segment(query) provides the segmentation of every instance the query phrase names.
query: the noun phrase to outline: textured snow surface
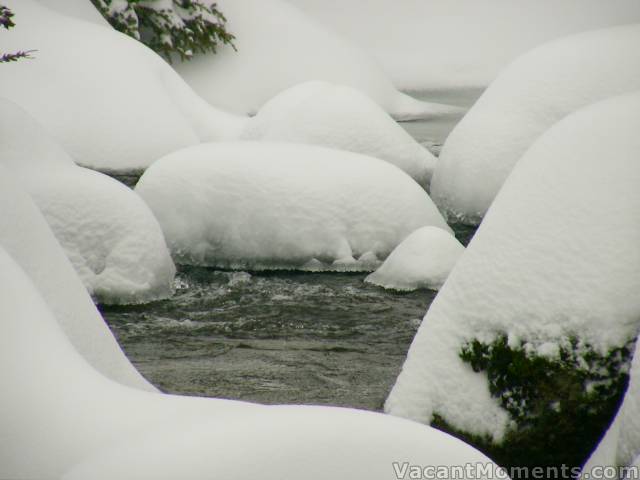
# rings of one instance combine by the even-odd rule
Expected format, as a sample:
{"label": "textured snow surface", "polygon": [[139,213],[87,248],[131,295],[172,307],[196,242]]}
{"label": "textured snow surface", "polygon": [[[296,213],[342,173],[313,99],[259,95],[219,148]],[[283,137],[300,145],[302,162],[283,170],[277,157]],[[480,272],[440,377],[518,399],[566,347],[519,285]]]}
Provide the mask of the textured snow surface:
{"label": "textured snow surface", "polygon": [[451,231],[424,190],[401,170],[381,160],[348,152],[306,145],[240,142],[205,144],[178,151],[156,161],[141,178],[135,189],[151,208],[163,229],[167,242],[177,262],[232,268],[279,268],[347,270],[373,270],[404,237],[421,226],[432,225]]}
{"label": "textured snow surface", "polygon": [[381,266],[373,273],[368,276],[364,281],[389,289],[408,291],[424,288],[438,290],[444,283],[447,277],[464,251],[463,245],[451,234],[439,228],[430,226],[420,228],[412,233],[397,246]]}
{"label": "textured snow surface", "polygon": [[[42,215],[27,193],[17,185],[23,181],[0,164],[0,250],[6,250],[23,269],[47,304],[48,308],[77,351],[98,371],[107,377],[129,386],[150,390],[154,389],[131,365],[122,352],[111,332],[104,322],[65,254]],[[21,348],[24,357],[38,363],[40,353],[29,342],[14,348]],[[2,292],[10,297],[14,282],[12,274],[3,271]],[[4,360],[0,369],[7,368],[7,363],[13,363],[17,369],[23,364],[21,359],[14,358],[10,360]],[[5,309],[0,316],[3,328],[8,320],[8,314]],[[12,342],[11,338],[7,338],[7,332],[2,332],[0,343]],[[3,426],[6,417],[13,413],[13,409],[3,409]],[[30,332],[36,338],[40,333],[32,325]],[[2,380],[5,392],[9,386],[3,373]],[[18,296],[17,301],[23,301],[23,296]],[[6,306],[3,299],[0,309]],[[3,431],[0,437],[6,439]]]}
{"label": "textured snow surface", "polygon": [[285,89],[306,81],[319,80],[351,86],[364,92],[396,118],[419,118],[443,111],[442,106],[421,102],[397,91],[377,64],[359,48],[323,27],[294,6],[282,0],[219,0],[217,4],[228,20],[228,30],[236,36],[237,52],[230,46],[222,46],[216,55],[199,55],[187,62],[174,61],[174,67],[199,94],[213,105],[238,113],[254,113],[268,100]]}
{"label": "textured snow surface", "polygon": [[405,90],[446,89],[462,87],[480,87],[488,85],[504,66],[531,48],[559,37],[594,29],[640,21],[640,3],[635,0],[618,0],[614,3],[608,0],[527,0],[516,2],[500,0],[403,0],[288,0],[324,25],[343,35],[373,56],[390,77],[396,87]]}
{"label": "textured snow surface", "polygon": [[526,54],[509,66],[489,87],[449,136],[443,148],[431,186],[432,197],[439,207],[448,214],[470,223],[478,223],[518,160],[539,136],[561,118],[585,105],[613,96],[640,89],[640,55],[636,54],[636,46],[640,44],[640,23],[580,34],[549,43]]}
{"label": "textured snow surface", "polygon": [[5,4],[15,12],[16,27],[2,34],[2,51],[34,49],[37,60],[17,62],[5,65],[0,80],[0,89],[3,95],[21,106],[37,119],[79,164],[109,170],[123,170],[143,168],[159,157],[184,146],[234,135],[245,120],[216,110],[196,95],[162,59],[144,45],[112,29],[60,14],[32,0],[6,0]]}
{"label": "textured snow surface", "polygon": [[423,186],[428,186],[436,161],[435,157],[418,143],[374,102],[364,94],[350,87],[338,86],[323,82],[308,82],[291,88],[273,98],[264,105],[255,117],[251,118],[240,137],[245,140],[259,140],[313,144],[365,154],[385,160],[403,170]]}
{"label": "textured snow surface", "polygon": [[0,162],[30,194],[44,216],[88,290],[99,301],[105,303],[139,303],[165,297],[171,293],[175,268],[168,252],[160,226],[142,199],[127,187],[106,175],[76,166],[68,155],[52,140],[39,124],[13,103],[0,98]]}
{"label": "textured snow surface", "polygon": [[386,410],[393,414],[429,423],[435,411],[456,428],[479,434],[488,433],[499,439],[504,432],[507,415],[490,396],[486,376],[476,373],[458,357],[463,342],[475,338],[490,342],[497,334],[506,333],[511,343],[526,341],[533,350],[545,355],[564,337],[575,336],[603,354],[611,347],[623,345],[635,335],[640,320],[640,275],[640,224],[637,220],[640,209],[640,135],[640,94],[619,97],[587,107],[565,118],[542,136],[516,166],[474,237],[431,306],[414,340],[401,373],[387,401]]}
{"label": "textured snow surface", "polygon": [[[0,246],[0,316],[2,320],[0,340],[0,380],[3,386],[0,409],[5,414],[0,425],[0,438],[4,439],[0,455],[0,477],[16,479],[46,478],[87,479],[186,479],[221,478],[281,480],[303,478],[323,480],[328,478],[387,479],[392,475],[392,462],[409,462],[416,465],[464,465],[469,462],[490,462],[480,452],[447,434],[404,420],[370,412],[324,407],[279,406],[269,407],[225,400],[172,396],[133,389],[107,379],[94,370],[71,345],[30,276]],[[86,342],[96,341],[89,333],[85,338]],[[0,182],[10,184],[0,177]]]}

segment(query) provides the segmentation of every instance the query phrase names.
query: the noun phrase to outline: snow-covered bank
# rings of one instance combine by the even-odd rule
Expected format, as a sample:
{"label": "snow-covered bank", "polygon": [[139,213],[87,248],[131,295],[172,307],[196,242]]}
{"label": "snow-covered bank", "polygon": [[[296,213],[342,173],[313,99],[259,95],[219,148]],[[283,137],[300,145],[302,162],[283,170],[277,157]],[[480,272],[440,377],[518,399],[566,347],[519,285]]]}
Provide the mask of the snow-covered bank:
{"label": "snow-covered bank", "polygon": [[11,102],[0,99],[0,164],[13,174],[13,178],[29,192],[56,236],[89,292],[101,303],[140,303],[166,297],[171,293],[175,269],[167,249],[161,229],[149,209],[137,195],[122,184],[107,176],[75,165],[71,158],[48,135],[40,125],[21,109]]}
{"label": "snow-covered bank", "polygon": [[588,104],[613,96],[640,89],[640,56],[636,54],[635,47],[640,44],[640,23],[581,34],[546,44],[524,55],[512,64],[495,80],[451,133],[444,146],[433,179],[431,190],[433,199],[447,215],[469,223],[478,224],[515,164],[538,137],[556,122],[568,114]]}
{"label": "snow-covered bank", "polygon": [[280,0],[221,0],[216,3],[228,19],[228,28],[236,37],[237,52],[230,47],[222,47],[216,55],[199,55],[187,62],[174,61],[174,67],[199,94],[213,105],[238,113],[255,113],[265,102],[285,89],[306,81],[319,80],[350,86],[364,92],[394,117],[400,119],[422,118],[449,111],[446,106],[421,102],[396,90],[375,62],[359,48],[323,27],[290,3]]}
{"label": "snow-covered bank", "polygon": [[396,247],[382,265],[373,273],[368,276],[364,281],[389,289],[404,291],[409,291],[421,288],[427,288],[437,290],[443,285],[447,277],[464,251],[464,248],[453,235],[435,227],[422,227],[411,234]]}
{"label": "snow-covered bank", "polygon": [[136,190],[149,205],[161,224],[170,248],[177,262],[231,268],[273,269],[278,268],[373,271],[403,238],[419,227],[429,225],[449,229],[427,194],[407,175],[396,167],[378,159],[348,152],[304,145],[241,142],[231,143],[203,144],[170,154],[154,163],[139,180]]}
{"label": "snow-covered bank", "polygon": [[360,153],[385,160],[403,170],[424,187],[428,187],[437,159],[427,150],[420,145],[366,95],[352,88],[321,82],[308,82],[293,87],[269,100],[247,124],[240,138],[244,140],[255,140],[312,144]]}
{"label": "snow-covered bank", "polygon": [[203,141],[236,136],[246,119],[216,110],[196,95],[160,57],[139,42],[112,29],[60,14],[32,0],[6,0],[5,4],[15,12],[16,28],[2,32],[2,49],[8,51],[36,49],[35,59],[3,65],[0,86],[1,94],[21,106],[37,119],[79,164],[99,169],[116,170],[143,168],[159,157],[177,149]]}
{"label": "snow-covered bank", "polygon": [[[122,384],[146,390],[155,390],[135,369],[125,357],[115,339],[100,315],[69,261],[37,207],[27,193],[16,185],[23,181],[0,164],[0,249],[8,252],[24,271],[46,303],[47,307],[74,348],[99,372],[106,377]],[[13,284],[13,279],[8,271],[5,276],[0,290],[7,296]],[[23,346],[23,354],[33,362],[41,352]],[[8,362],[0,365],[0,375],[4,383],[8,378],[4,369],[8,368]],[[3,311],[0,324],[4,328],[10,319],[9,312]],[[4,408],[1,425],[5,425],[6,418],[14,412]],[[1,336],[3,342],[11,342],[5,330]],[[40,333],[31,325],[32,336],[37,337]],[[6,306],[4,300],[0,304],[0,309]],[[6,438],[5,431],[0,436]],[[10,362],[21,363],[15,359]],[[31,399],[42,398],[38,395]]]}
{"label": "snow-covered bank", "polygon": [[[436,417],[457,430],[502,441],[513,460],[520,451],[523,457],[535,451],[550,455],[563,451],[562,441],[583,442],[573,453],[586,455],[608,416],[624,374],[624,354],[640,323],[640,275],[640,225],[637,220],[640,209],[640,135],[640,94],[631,94],[604,101],[572,113],[545,133],[526,153],[504,185],[475,236],[431,306],[412,345],[402,371],[385,407],[392,414],[428,423]],[[546,389],[546,396],[527,397],[527,387],[517,373],[505,384],[488,374],[509,375],[499,365],[490,364],[492,352],[506,352],[525,361],[551,359],[562,375],[578,375],[576,380],[558,379],[558,389],[541,375],[541,385],[534,385],[534,393]],[[537,413],[547,419],[533,429],[527,430],[518,408],[524,408],[522,415]],[[529,452],[522,443],[538,434],[549,443],[553,437],[559,446],[550,443]],[[589,413],[580,421],[572,420],[564,423],[565,432],[557,428],[564,415],[577,415],[578,408]],[[589,407],[568,405],[572,397],[592,402]],[[551,435],[535,428],[551,428]],[[534,368],[520,374],[533,376]],[[587,434],[570,430],[591,429]],[[563,392],[569,384],[574,390]],[[534,406],[542,400],[539,411]]]}
{"label": "snow-covered bank", "polygon": [[606,0],[529,0],[518,2],[499,0],[404,0],[400,1],[378,0],[288,0],[327,28],[331,28],[360,47],[376,59],[397,88],[404,90],[444,89],[487,86],[505,66],[531,48],[560,37],[594,29],[640,21],[640,4],[635,0],[619,0],[614,3]]}

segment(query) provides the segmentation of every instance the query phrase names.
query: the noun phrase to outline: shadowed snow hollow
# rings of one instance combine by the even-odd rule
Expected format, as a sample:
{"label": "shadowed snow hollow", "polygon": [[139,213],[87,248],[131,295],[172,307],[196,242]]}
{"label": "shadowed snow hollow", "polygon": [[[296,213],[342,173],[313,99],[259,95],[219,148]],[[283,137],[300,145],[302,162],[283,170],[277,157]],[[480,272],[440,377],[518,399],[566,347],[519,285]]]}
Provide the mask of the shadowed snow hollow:
{"label": "shadowed snow hollow", "polygon": [[228,30],[236,36],[237,52],[231,46],[222,46],[216,55],[198,55],[188,62],[174,62],[174,66],[194,90],[213,105],[238,113],[255,113],[268,100],[285,89],[306,81],[319,80],[351,86],[364,92],[389,113],[399,119],[421,118],[449,111],[446,106],[421,102],[396,90],[377,64],[359,48],[323,27],[289,3],[281,0],[219,0],[217,4],[228,20]]}
{"label": "shadowed snow hollow", "polygon": [[165,297],[171,293],[175,270],[158,223],[145,203],[131,190],[108,176],[75,165],[69,156],[49,137],[42,127],[12,102],[0,99],[0,161],[28,191],[43,214],[89,292],[101,303],[139,303]]}
{"label": "shadowed snow hollow", "polygon": [[204,144],[173,153],[157,161],[141,177],[136,190],[149,205],[161,224],[168,244],[177,262],[232,268],[270,269],[287,268],[310,270],[373,270],[404,237],[421,226],[432,225],[450,231],[429,197],[410,177],[396,167],[378,159],[348,152],[305,145],[245,142],[224,144]]}
{"label": "shadowed snow hollow", "polygon": [[540,47],[522,56],[501,73],[452,132],[445,143],[432,181],[431,190],[433,199],[448,216],[455,217],[467,223],[478,223],[483,216],[515,164],[536,139],[553,124],[568,114],[586,105],[606,98],[640,89],[640,57],[635,48],[640,44],[640,23],[591,32],[564,38]]}
{"label": "shadowed snow hollow", "polygon": [[241,139],[314,144],[368,155],[388,161],[403,170],[424,187],[428,186],[437,159],[416,141],[374,102],[364,94],[352,88],[321,82],[308,82],[291,88],[271,99],[262,107],[256,116],[250,119],[241,135]]}
{"label": "shadowed snow hollow", "polygon": [[3,65],[0,86],[3,95],[21,106],[37,119],[80,165],[108,170],[127,170],[144,168],[156,159],[174,150],[205,140],[214,140],[236,135],[245,119],[217,111],[194,93],[174,71],[159,56],[139,42],[112,29],[60,14],[32,0],[8,0],[2,3],[14,10],[17,27],[2,33],[2,51],[36,49],[34,61],[24,61]]}
{"label": "shadowed snow hollow", "polygon": [[364,281],[389,289],[408,291],[424,288],[438,290],[444,283],[449,274],[464,251],[463,245],[451,234],[439,228],[429,226],[421,228],[412,233],[397,246],[381,266],[373,273],[368,276]]}
{"label": "shadowed snow hollow", "polygon": [[[487,457],[461,441],[442,432],[400,419],[376,413],[327,407],[276,406],[269,407],[226,400],[174,396],[136,390],[107,379],[91,367],[72,346],[34,284],[39,275],[28,277],[20,266],[0,246],[0,315],[2,319],[0,341],[0,381],[3,386],[0,409],[4,413],[0,427],[0,438],[5,440],[0,451],[0,477],[13,479],[56,478],[74,479],[199,480],[206,478],[262,479],[267,480],[348,478],[354,480],[388,479],[396,461],[401,472],[411,465],[461,466],[470,463],[496,467]],[[0,195],[11,192],[4,177],[0,177]],[[28,229],[24,240],[32,244],[34,231]],[[98,339],[89,333],[84,340],[92,345]]]}
{"label": "shadowed snow hollow", "polygon": [[562,342],[571,337],[604,355],[612,348],[624,345],[635,336],[640,320],[640,275],[640,225],[637,218],[640,207],[640,94],[619,97],[584,108],[562,120],[543,135],[517,164],[470,244],[431,306],[411,347],[401,373],[386,403],[386,410],[393,414],[428,423],[437,414],[452,426],[465,432],[502,439],[509,417],[490,393],[487,376],[473,371],[460,357],[462,345],[474,339],[488,343],[501,334],[506,335],[510,346],[525,343],[530,354],[557,355]]}

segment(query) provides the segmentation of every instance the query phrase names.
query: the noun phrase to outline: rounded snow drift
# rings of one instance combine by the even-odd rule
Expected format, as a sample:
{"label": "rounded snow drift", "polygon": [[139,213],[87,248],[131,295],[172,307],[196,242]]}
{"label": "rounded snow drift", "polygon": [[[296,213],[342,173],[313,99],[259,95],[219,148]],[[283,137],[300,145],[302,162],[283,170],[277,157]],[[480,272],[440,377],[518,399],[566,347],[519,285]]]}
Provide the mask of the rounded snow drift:
{"label": "rounded snow drift", "polygon": [[136,189],[157,217],[176,261],[182,263],[245,269],[357,270],[372,271],[404,237],[421,226],[431,225],[450,230],[425,191],[405,173],[384,161],[358,154],[306,145],[258,143],[205,144],[178,151],[157,161],[142,176]]}
{"label": "rounded snow drift", "polygon": [[410,291],[422,288],[437,290],[443,285],[449,274],[464,251],[464,246],[451,234],[439,228],[430,226],[420,228],[412,233],[397,246],[381,266],[373,273],[368,276],[364,281],[389,289],[403,291]]}
{"label": "rounded snow drift", "polygon": [[564,116],[589,104],[611,97],[640,89],[640,57],[634,47],[640,43],[640,25],[636,24],[589,32],[559,39],[539,47],[520,57],[500,74],[451,133],[443,147],[431,185],[432,198],[447,216],[467,223],[478,224],[516,163],[539,136]]}
{"label": "rounded snow drift", "polygon": [[365,94],[350,87],[334,85],[329,83],[313,81],[301,84],[284,91],[266,103],[255,116],[248,121],[240,138],[244,140],[257,140],[312,144],[360,153],[379,158],[399,167],[425,188],[429,183],[437,160],[432,154],[418,143],[383,110]]}

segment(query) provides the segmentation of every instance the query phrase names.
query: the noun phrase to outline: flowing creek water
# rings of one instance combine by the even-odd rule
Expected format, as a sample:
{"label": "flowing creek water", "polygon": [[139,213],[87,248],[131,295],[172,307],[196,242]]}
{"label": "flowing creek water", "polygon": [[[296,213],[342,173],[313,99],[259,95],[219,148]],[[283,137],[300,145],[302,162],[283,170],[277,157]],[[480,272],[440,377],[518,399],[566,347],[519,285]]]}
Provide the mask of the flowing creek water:
{"label": "flowing creek water", "polygon": [[[129,358],[149,381],[165,392],[236,399],[266,403],[324,404],[380,410],[399,372],[411,341],[436,292],[425,290],[400,294],[363,283],[366,274],[340,273],[267,272],[231,272],[199,267],[179,267],[175,283],[176,292],[170,299],[139,306],[101,306],[102,313]],[[447,134],[460,119],[460,114],[435,120],[401,123],[414,138],[437,153]],[[479,91],[459,92],[421,92],[415,97],[467,107],[478,97]],[[459,239],[466,244],[475,231],[468,227],[452,225]]]}

